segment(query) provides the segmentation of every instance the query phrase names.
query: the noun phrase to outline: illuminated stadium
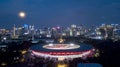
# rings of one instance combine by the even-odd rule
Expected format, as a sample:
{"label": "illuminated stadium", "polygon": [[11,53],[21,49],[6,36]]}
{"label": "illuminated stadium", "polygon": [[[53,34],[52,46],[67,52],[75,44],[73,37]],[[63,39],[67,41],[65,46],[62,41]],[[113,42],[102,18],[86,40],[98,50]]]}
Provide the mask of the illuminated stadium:
{"label": "illuminated stadium", "polygon": [[30,48],[31,52],[31,56],[32,55],[36,57],[44,58],[57,59],[58,61],[62,61],[66,59],[69,60],[76,58],[86,59],[88,57],[92,57],[94,54],[95,50],[91,45],[83,44],[79,44],[79,45],[71,43],[72,44],[58,43],[60,44],[56,43],[58,44],[49,43],[51,44],[48,44],[44,45],[46,44],[41,44],[35,45]]}

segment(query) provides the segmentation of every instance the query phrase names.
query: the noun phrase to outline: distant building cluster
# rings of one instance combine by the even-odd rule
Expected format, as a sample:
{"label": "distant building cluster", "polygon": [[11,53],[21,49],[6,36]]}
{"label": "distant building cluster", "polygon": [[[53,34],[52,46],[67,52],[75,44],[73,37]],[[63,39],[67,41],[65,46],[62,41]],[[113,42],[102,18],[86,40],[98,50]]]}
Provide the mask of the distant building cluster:
{"label": "distant building cluster", "polygon": [[12,28],[8,30],[9,29],[0,29],[0,31],[1,39],[5,40],[7,38],[18,38],[26,36],[27,37],[31,38],[33,37],[40,38],[44,37],[42,38],[46,37],[50,38],[65,37],[71,37],[84,36],[96,39],[98,38],[99,39],[120,39],[120,25],[118,24],[102,24],[102,25],[97,27],[97,26],[93,28],[94,27],[92,27],[88,29],[84,26],[83,25],[79,25],[79,26],[74,24],[70,26],[65,28],[66,27],[55,26],[57,27],[46,27],[38,29],[37,28],[36,29],[34,25],[30,25],[24,24],[23,26],[17,27],[17,25],[14,25],[13,28]]}
{"label": "distant building cluster", "polygon": [[105,39],[111,39],[115,40],[116,39],[120,39],[120,25],[118,24],[102,24],[102,25],[95,29],[96,35],[103,37]]}
{"label": "distant building cluster", "polygon": [[36,29],[34,25],[28,25],[26,24],[20,27],[18,27],[14,25],[12,29],[10,30],[4,29],[0,29],[0,34],[3,35],[8,35],[9,33],[10,37],[15,38],[22,36],[28,35],[29,36],[36,36],[41,38],[42,37],[59,37],[63,36],[67,37],[71,36],[70,37],[76,36],[83,35],[89,31],[85,28],[85,27],[81,25],[82,26],[72,25],[71,26],[66,28],[58,26],[54,27],[49,28],[51,27],[45,27],[40,29]]}

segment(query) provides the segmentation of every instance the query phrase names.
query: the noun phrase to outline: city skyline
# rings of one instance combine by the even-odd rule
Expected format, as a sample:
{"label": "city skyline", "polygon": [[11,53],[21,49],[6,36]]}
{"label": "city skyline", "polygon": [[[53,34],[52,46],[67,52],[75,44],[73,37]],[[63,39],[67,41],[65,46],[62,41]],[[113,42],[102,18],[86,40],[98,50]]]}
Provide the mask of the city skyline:
{"label": "city skyline", "polygon": [[120,58],[120,0],[0,0],[0,67],[54,67],[111,67],[120,66],[118,62]]}
{"label": "city skyline", "polygon": [[[120,1],[118,0],[111,0],[107,1],[103,0],[90,0],[85,1],[81,0],[47,0],[35,0],[37,1],[29,0],[18,0],[20,1],[12,0],[1,0],[0,3],[0,28],[9,28],[13,27],[14,24],[19,25],[21,25],[20,26],[24,24],[33,25],[33,24],[38,28],[46,26],[52,27],[50,26],[69,26],[73,24],[79,25],[82,24],[86,26],[99,25],[103,24],[103,23],[107,24],[111,24],[113,23],[118,24],[120,21],[120,13],[119,15],[120,9]],[[24,12],[26,16],[23,18],[22,19],[19,15],[20,12]]]}

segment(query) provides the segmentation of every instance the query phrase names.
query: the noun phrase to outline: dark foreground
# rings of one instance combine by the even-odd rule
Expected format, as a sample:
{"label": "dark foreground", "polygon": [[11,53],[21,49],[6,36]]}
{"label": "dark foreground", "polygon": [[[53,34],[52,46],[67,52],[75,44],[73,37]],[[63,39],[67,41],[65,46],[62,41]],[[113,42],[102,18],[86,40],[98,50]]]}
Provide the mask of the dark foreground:
{"label": "dark foreground", "polygon": [[[100,54],[100,56],[86,59],[87,60],[75,59],[74,60],[69,62],[68,65],[69,67],[96,67],[96,65],[97,64],[93,64],[93,65],[94,66],[90,65],[87,64],[96,63],[99,65],[97,67],[101,67],[99,66],[106,67],[120,67],[120,41],[115,41],[115,42],[111,40],[102,41],[100,40],[88,40],[90,41],[85,41],[85,43],[90,44],[95,47],[95,48],[99,50]],[[2,61],[9,62],[7,65],[7,67],[48,67],[48,64],[45,64],[41,62],[42,63],[36,63],[38,64],[31,65],[27,62],[26,61],[18,62],[17,60],[13,61],[12,61],[13,59],[12,58],[16,56],[19,56],[19,58],[22,58],[22,54],[18,51],[21,50],[26,49],[25,47],[29,48],[28,44],[31,44],[27,42],[25,42],[21,44],[23,45],[18,47],[20,48],[17,47],[19,46],[15,46],[9,47],[13,49],[11,49],[8,51],[7,52],[9,53],[4,52],[6,53],[4,55],[3,52],[0,52],[0,63],[4,62]],[[78,64],[82,62],[83,63],[87,63],[85,64]],[[12,51],[17,50],[15,53]],[[11,44],[15,44],[17,43],[13,43]],[[11,53],[12,52],[14,53]]]}

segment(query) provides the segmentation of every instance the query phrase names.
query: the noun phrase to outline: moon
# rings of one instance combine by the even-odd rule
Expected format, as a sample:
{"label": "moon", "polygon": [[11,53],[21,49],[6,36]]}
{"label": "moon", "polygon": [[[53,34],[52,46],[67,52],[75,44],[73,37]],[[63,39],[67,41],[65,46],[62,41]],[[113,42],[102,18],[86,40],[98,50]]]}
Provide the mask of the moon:
{"label": "moon", "polygon": [[19,15],[21,18],[25,18],[26,14],[25,12],[20,12]]}

